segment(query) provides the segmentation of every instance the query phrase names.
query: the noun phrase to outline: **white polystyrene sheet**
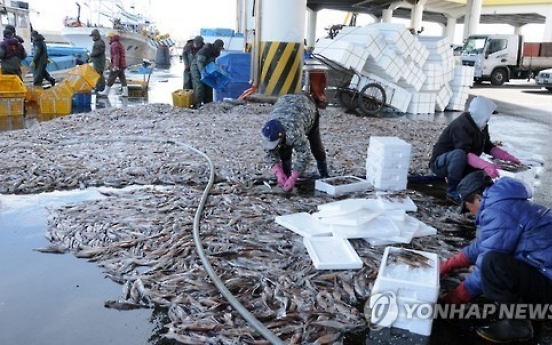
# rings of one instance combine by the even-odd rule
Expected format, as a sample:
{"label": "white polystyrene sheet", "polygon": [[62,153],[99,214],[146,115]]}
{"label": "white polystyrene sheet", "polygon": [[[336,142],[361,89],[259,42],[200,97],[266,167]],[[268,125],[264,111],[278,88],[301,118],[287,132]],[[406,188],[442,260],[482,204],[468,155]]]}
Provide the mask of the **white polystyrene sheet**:
{"label": "white polystyrene sheet", "polygon": [[313,217],[316,217],[322,224],[337,225],[358,226],[366,223],[371,221],[375,218],[381,215],[384,211],[364,209],[360,209],[355,211],[341,216],[337,216],[321,217],[317,213],[313,214]]}
{"label": "white polystyrene sheet", "polygon": [[388,196],[390,197],[379,197],[381,204],[383,209],[403,209],[406,211],[417,212],[417,207],[410,197],[403,197],[403,198]]}
{"label": "white polystyrene sheet", "polygon": [[275,218],[276,224],[277,223],[298,234],[305,237],[316,236],[331,236],[331,230],[329,225],[323,224],[318,221],[318,219],[305,212],[300,212],[302,213],[297,213],[288,215],[278,216]]}
{"label": "white polystyrene sheet", "polygon": [[381,209],[382,207],[381,201],[378,199],[371,199],[351,198],[332,202],[320,205],[317,207],[319,211],[317,214],[319,217],[334,216],[342,215],[354,212],[360,209]]}
{"label": "white polystyrene sheet", "polygon": [[378,216],[366,223],[356,226],[338,225],[334,224],[330,225],[333,236],[343,238],[364,238],[368,237],[373,238],[388,238],[392,236],[399,236],[400,232],[398,228],[391,219],[384,216]]}
{"label": "white polystyrene sheet", "polygon": [[360,269],[364,264],[348,240],[332,237],[304,237],[303,242],[316,269]]}

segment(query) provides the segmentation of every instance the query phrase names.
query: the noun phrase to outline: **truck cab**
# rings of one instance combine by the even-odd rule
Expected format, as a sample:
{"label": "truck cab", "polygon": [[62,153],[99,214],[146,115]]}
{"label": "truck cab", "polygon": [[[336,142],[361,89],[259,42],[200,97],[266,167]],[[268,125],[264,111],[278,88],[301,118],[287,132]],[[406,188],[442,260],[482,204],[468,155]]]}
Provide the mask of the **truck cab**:
{"label": "truck cab", "polygon": [[483,81],[489,81],[494,85],[501,85],[510,79],[512,72],[516,70],[520,62],[520,48],[522,45],[522,40],[520,35],[495,35],[473,35],[468,37],[463,46],[461,54],[461,60],[463,65],[474,66],[474,79],[477,84]]}

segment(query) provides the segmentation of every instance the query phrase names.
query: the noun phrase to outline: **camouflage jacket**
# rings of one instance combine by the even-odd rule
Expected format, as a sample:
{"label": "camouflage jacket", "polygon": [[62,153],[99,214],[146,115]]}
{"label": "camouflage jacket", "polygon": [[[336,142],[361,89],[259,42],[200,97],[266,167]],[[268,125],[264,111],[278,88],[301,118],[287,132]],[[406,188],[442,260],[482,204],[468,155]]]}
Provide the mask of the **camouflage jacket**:
{"label": "camouflage jacket", "polygon": [[[276,119],[280,121],[285,130],[286,136],[286,145],[291,146],[296,156],[293,166],[293,170],[302,174],[307,167],[310,161],[311,155],[309,142],[307,137],[314,125],[317,112],[315,104],[308,95],[296,94],[290,94],[279,97],[270,114],[270,119]],[[272,165],[280,162],[280,156],[277,150],[267,152],[268,159]]]}

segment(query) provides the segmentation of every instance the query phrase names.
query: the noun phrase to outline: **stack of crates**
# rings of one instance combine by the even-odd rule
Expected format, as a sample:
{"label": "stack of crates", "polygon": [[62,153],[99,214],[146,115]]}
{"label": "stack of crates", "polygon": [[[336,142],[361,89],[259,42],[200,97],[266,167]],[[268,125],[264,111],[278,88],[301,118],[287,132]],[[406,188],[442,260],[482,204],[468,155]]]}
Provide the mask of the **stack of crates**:
{"label": "stack of crates", "polygon": [[396,137],[384,137],[372,136],[370,139],[366,164],[366,180],[373,185],[376,190],[399,191],[405,190],[407,186],[408,171],[411,155],[412,145]]}
{"label": "stack of crates", "polygon": [[172,93],[173,102],[173,106],[176,107],[190,108],[194,106],[196,102],[195,94],[193,89],[178,89]]}
{"label": "stack of crates", "polygon": [[39,98],[40,112],[37,120],[44,121],[50,120],[59,115],[66,115],[72,113],[72,102],[73,92],[69,81],[65,80],[62,82],[57,84],[51,88],[43,90],[43,91]]}
{"label": "stack of crates", "polygon": [[18,76],[14,75],[0,75],[0,130],[7,130],[20,129],[24,128],[24,117],[25,109],[24,104],[26,92],[26,87]]}

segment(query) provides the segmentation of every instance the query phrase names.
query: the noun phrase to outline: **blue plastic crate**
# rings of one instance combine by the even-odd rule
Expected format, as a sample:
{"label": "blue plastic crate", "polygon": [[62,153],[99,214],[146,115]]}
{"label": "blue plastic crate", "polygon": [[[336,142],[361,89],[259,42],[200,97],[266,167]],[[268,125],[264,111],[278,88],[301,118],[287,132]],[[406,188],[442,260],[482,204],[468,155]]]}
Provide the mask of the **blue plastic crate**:
{"label": "blue plastic crate", "polygon": [[85,107],[90,105],[91,103],[91,94],[90,92],[88,93],[77,93],[73,94],[72,101],[72,106],[75,107]]}
{"label": "blue plastic crate", "polygon": [[231,78],[221,67],[217,65],[213,62],[212,62],[205,66],[205,67],[201,72],[202,78],[201,76],[201,81],[215,89],[219,89],[224,87],[231,82]]}

